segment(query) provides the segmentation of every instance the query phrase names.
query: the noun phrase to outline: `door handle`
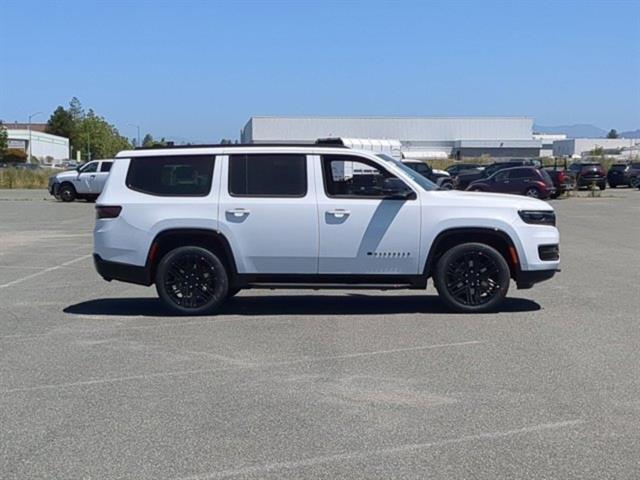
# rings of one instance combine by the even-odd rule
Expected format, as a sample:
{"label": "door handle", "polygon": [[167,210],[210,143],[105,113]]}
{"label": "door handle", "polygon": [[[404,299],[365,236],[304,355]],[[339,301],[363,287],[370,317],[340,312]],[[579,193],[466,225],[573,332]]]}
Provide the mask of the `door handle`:
{"label": "door handle", "polygon": [[90,178],[93,179],[97,176],[95,175],[91,175]]}
{"label": "door handle", "polygon": [[329,214],[337,218],[343,218],[346,216],[350,215],[350,211],[349,210],[341,209],[335,209],[327,212]]}
{"label": "door handle", "polygon": [[226,213],[234,215],[236,217],[241,217],[249,214],[251,212],[247,209],[243,208],[236,208],[232,209],[226,210]]}

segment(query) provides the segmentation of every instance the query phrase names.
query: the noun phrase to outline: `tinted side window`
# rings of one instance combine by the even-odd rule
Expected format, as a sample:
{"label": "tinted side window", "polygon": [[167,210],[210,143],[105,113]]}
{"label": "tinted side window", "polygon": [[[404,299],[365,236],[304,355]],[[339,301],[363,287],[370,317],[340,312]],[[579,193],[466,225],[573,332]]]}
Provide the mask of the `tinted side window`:
{"label": "tinted side window", "polygon": [[525,178],[532,177],[532,171],[528,169],[517,169],[509,172],[509,178],[512,179],[520,179]]}
{"label": "tinted side window", "polygon": [[195,155],[165,156],[139,157],[131,159],[126,181],[127,185],[130,189],[154,195],[167,196],[205,196],[210,192],[215,156]]}
{"label": "tinted side window", "polygon": [[91,162],[80,168],[80,172],[83,173],[92,173],[97,171],[98,163],[99,162]]}
{"label": "tinted side window", "polygon": [[257,196],[304,197],[307,192],[306,156],[298,154],[250,154],[246,155],[229,155],[229,193],[233,196]]}
{"label": "tinted side window", "polygon": [[385,179],[395,177],[375,164],[364,159],[352,156],[327,155],[322,157],[322,163],[326,195],[330,197],[365,197],[382,198],[386,197],[385,188]]}
{"label": "tinted side window", "polygon": [[112,166],[113,162],[102,162],[100,168],[100,172],[109,172]]}

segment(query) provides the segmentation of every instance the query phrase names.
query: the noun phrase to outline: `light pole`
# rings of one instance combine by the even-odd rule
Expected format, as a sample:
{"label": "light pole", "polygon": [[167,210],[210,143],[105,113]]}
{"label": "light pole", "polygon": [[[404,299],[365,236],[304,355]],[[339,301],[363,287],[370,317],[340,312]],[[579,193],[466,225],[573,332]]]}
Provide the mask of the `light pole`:
{"label": "light pole", "polygon": [[140,142],[140,126],[138,125],[132,124],[128,124],[129,126],[134,127],[137,129],[137,143],[136,147],[141,147]]}
{"label": "light pole", "polygon": [[29,135],[28,154],[27,163],[31,163],[32,149],[32,145],[31,124],[32,118],[38,115],[42,114],[42,112],[37,112],[28,116],[28,127]]}

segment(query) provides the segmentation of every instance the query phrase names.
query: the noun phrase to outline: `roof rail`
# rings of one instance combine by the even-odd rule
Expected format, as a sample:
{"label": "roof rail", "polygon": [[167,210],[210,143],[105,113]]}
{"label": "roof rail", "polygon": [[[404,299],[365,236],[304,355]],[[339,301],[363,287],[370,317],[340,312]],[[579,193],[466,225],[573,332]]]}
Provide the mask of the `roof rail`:
{"label": "roof rail", "polygon": [[137,147],[133,150],[149,150],[172,149],[212,148],[235,148],[258,147],[306,147],[311,148],[320,145],[324,148],[326,147],[335,148],[348,148],[341,144],[335,144],[306,143],[302,142],[292,143],[285,142],[281,143],[261,143],[230,144],[198,144],[178,145],[172,144],[172,145],[148,147]]}

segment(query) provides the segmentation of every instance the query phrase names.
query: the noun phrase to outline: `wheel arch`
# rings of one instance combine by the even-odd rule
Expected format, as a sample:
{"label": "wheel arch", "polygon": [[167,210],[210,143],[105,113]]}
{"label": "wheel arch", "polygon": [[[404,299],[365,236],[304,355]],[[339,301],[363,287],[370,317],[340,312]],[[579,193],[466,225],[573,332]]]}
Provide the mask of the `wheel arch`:
{"label": "wheel arch", "polygon": [[237,274],[237,269],[235,259],[229,242],[225,236],[218,231],[210,229],[200,228],[170,228],[157,233],[152,242],[148,252],[146,264],[150,279],[153,281],[157,265],[167,253],[176,248],[182,246],[199,246],[207,249],[218,256],[227,270],[230,280],[234,279]]}
{"label": "wheel arch", "polygon": [[509,265],[511,277],[516,278],[520,268],[520,261],[517,248],[514,241],[509,234],[497,228],[481,227],[462,227],[460,228],[451,228],[444,230],[437,235],[433,241],[428,253],[423,272],[426,277],[431,277],[438,260],[446,251],[455,246],[464,243],[476,242],[488,245],[496,249],[505,259]]}

